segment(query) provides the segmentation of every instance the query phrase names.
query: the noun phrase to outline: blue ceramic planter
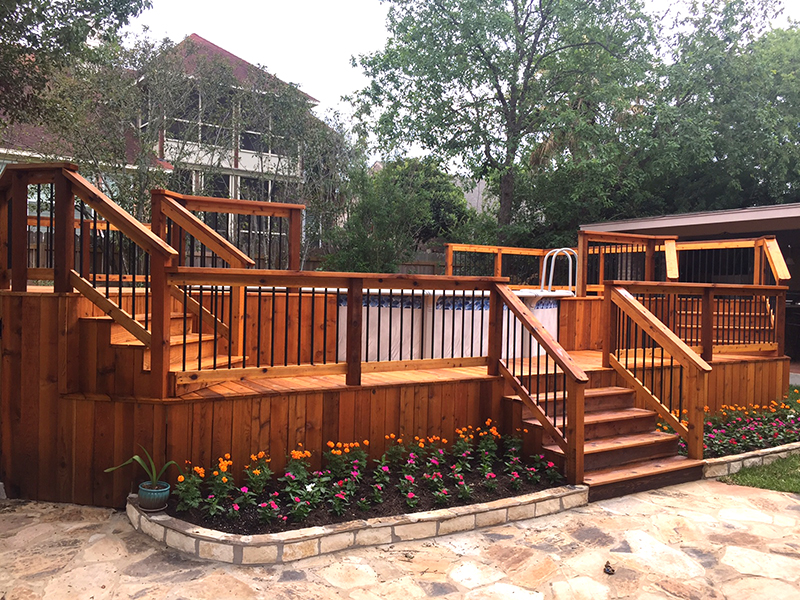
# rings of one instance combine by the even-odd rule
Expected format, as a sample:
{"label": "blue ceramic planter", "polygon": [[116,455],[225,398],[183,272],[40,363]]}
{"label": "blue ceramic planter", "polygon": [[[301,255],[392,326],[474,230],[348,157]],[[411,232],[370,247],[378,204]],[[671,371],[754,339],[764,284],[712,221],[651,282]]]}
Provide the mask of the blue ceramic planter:
{"label": "blue ceramic planter", "polygon": [[167,482],[159,481],[157,489],[153,489],[151,482],[147,481],[140,484],[138,493],[139,507],[145,511],[157,511],[165,508],[170,494],[170,486]]}

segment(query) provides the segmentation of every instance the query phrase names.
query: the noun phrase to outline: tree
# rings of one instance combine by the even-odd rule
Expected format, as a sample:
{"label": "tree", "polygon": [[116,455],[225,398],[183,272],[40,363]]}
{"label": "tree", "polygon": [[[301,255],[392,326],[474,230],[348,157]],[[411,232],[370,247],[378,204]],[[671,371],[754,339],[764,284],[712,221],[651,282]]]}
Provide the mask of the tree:
{"label": "tree", "polygon": [[34,120],[41,115],[41,95],[50,76],[56,71],[80,57],[84,57],[91,52],[86,40],[108,39],[133,17],[152,4],[148,0],[5,0],[0,1],[0,112],[6,121]]}
{"label": "tree", "polygon": [[[33,149],[54,158],[67,156],[81,166],[82,172],[98,180],[104,192],[143,221],[149,218],[149,190],[156,187],[216,196],[231,193],[243,199],[303,203],[307,205],[304,253],[319,247],[331,228],[338,226],[346,207],[348,195],[347,171],[355,154],[341,125],[324,123],[313,115],[309,98],[294,86],[278,80],[262,68],[231,59],[226,53],[208,53],[190,38],[176,46],[168,40],[157,43],[142,37],[123,45],[114,39],[95,48],[92,61],[77,61],[71,67],[52,74],[42,101],[46,109],[42,138]],[[220,189],[219,183],[229,176],[236,151],[241,156],[245,147],[248,153],[247,175],[238,179],[239,189]],[[191,172],[204,173],[193,186]]]}
{"label": "tree", "polygon": [[376,131],[380,145],[389,150],[415,143],[444,160],[458,159],[478,177],[495,171],[499,178],[499,224],[512,223],[515,165],[552,132],[570,122],[584,106],[614,106],[635,97],[650,57],[651,27],[637,0],[392,0],[387,23],[390,35],[385,49],[357,60],[373,83],[357,95],[358,116]]}
{"label": "tree", "polygon": [[431,160],[408,159],[389,162],[373,175],[363,172],[352,174],[357,182],[356,190],[359,197],[343,227],[330,236],[334,252],[325,258],[325,266],[334,270],[368,272],[395,272],[401,262],[408,260],[420,245],[438,238],[446,238],[466,222],[468,212],[463,193],[443,171]]}

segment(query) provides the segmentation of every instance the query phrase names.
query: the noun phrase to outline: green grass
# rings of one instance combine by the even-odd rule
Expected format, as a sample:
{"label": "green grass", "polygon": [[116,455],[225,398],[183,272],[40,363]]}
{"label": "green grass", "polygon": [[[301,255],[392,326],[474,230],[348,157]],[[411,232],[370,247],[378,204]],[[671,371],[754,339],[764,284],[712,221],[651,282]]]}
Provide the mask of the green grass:
{"label": "green grass", "polygon": [[800,493],[800,455],[795,455],[784,459],[780,459],[768,465],[745,468],[732,475],[722,478],[722,481],[739,485],[785,492]]}

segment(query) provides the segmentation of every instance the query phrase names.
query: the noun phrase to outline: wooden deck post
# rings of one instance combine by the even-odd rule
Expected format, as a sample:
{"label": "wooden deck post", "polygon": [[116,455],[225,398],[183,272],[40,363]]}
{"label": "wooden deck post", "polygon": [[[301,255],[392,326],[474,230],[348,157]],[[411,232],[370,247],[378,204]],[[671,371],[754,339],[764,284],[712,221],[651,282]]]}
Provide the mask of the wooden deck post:
{"label": "wooden deck post", "polygon": [[567,377],[567,418],[566,435],[568,447],[565,459],[565,467],[567,482],[574,485],[582,483],[584,475],[584,397],[586,383],[577,382]]}
{"label": "wooden deck post", "polygon": [[494,277],[502,277],[502,249],[498,247],[494,259]]}
{"label": "wooden deck post", "polygon": [[655,239],[649,239],[646,241],[645,260],[645,281],[655,281],[655,249],[656,243]]}
{"label": "wooden deck post", "polygon": [[361,385],[362,339],[363,290],[363,279],[359,278],[349,279],[347,303],[347,333],[346,360],[347,364],[346,385]]}
{"label": "wooden deck post", "polygon": [[8,289],[10,285],[9,270],[10,268],[9,259],[10,232],[9,227],[9,210],[10,194],[7,190],[0,192],[0,290]]}
{"label": "wooden deck post", "polygon": [[501,301],[500,295],[496,287],[492,287],[490,293],[489,321],[488,330],[487,352],[488,356],[487,374],[493,376],[500,375],[500,362],[502,351],[503,317],[503,304]]}
{"label": "wooden deck post", "polygon": [[10,238],[13,245],[11,249],[11,289],[16,292],[27,292],[27,281],[28,277],[27,270],[27,198],[28,178],[27,173],[16,171],[12,173],[12,181],[10,191],[10,207],[11,213]]}
{"label": "wooden deck post", "polygon": [[687,427],[688,431],[687,448],[688,457],[691,459],[702,460],[704,452],[704,409],[707,403],[708,385],[708,372],[695,368],[691,368],[687,370],[687,382],[686,386],[688,397],[688,410]]}
{"label": "wooden deck post", "polygon": [[289,226],[289,256],[288,258],[289,262],[288,266],[289,270],[300,270],[301,264],[302,223],[302,209],[293,209],[290,211]]}
{"label": "wooden deck post", "polygon": [[[576,296],[581,297],[586,296],[587,292],[588,240],[586,232],[578,231],[577,266],[577,276]],[[599,257],[602,259],[602,255]]]}
{"label": "wooden deck post", "polygon": [[74,197],[70,183],[59,170],[54,175],[55,201],[55,220],[54,243],[55,248],[54,257],[54,292],[59,293],[67,293],[73,291],[70,279],[70,272],[74,266],[74,226],[75,216]]}
{"label": "wooden deck post", "polygon": [[602,365],[605,368],[610,368],[610,355],[616,352],[616,333],[617,327],[616,316],[616,312],[612,297],[612,285],[604,284],[603,307],[603,328]]}
{"label": "wooden deck post", "polygon": [[453,250],[452,245],[448,243],[449,244],[445,244],[446,253],[446,257],[445,276],[453,276]]}
{"label": "wooden deck post", "polygon": [[[168,380],[170,368],[170,341],[171,295],[167,287],[165,270],[169,266],[171,261],[158,256],[150,255],[151,275],[152,305],[151,313],[151,371],[152,393],[155,398],[165,398],[169,395],[168,390]],[[162,239],[166,239],[166,228],[161,207],[162,195],[154,190],[151,194],[151,229],[153,233]]]}
{"label": "wooden deck post", "polygon": [[701,332],[702,358],[707,362],[711,362],[713,358],[714,326],[714,295],[712,287],[706,287],[703,292],[702,304],[701,327]]}
{"label": "wooden deck post", "polygon": [[764,279],[765,261],[764,240],[762,238],[755,241],[754,246],[754,262],[753,281],[753,285],[764,285]]}
{"label": "wooden deck post", "polygon": [[786,317],[786,290],[781,290],[775,298],[776,305],[775,310],[775,326],[776,330],[775,337],[777,345],[776,356],[783,357],[785,353],[785,339]]}

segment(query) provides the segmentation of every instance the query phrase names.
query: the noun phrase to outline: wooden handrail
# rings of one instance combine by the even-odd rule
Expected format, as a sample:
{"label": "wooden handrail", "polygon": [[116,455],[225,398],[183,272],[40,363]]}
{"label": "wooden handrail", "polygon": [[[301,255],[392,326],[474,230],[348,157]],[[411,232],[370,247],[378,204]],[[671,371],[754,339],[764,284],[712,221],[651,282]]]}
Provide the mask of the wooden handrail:
{"label": "wooden handrail", "polygon": [[[490,330],[488,371],[491,375],[496,370],[516,392],[548,434],[565,453],[565,474],[569,483],[574,484],[583,482],[584,468],[584,396],[589,377],[576,365],[571,357],[533,315],[520,299],[504,284],[498,284],[493,288],[490,312]],[[561,430],[542,408],[539,401],[515,374],[514,369],[500,359],[503,305],[507,307],[553,361],[563,371],[565,386],[562,391],[566,402],[566,416],[565,431]],[[552,375],[545,372],[545,377]]]}
{"label": "wooden handrail", "polygon": [[[689,459],[703,459],[703,433],[704,411],[708,386],[708,375],[712,370],[710,365],[690,348],[673,332],[644,306],[634,298],[626,289],[607,283],[604,292],[604,298],[607,306],[605,327],[606,331],[603,347],[603,367],[611,366],[637,391],[637,395],[641,398],[678,432],[686,438]],[[614,342],[618,325],[615,315],[614,306],[641,328],[643,332],[662,348],[682,366],[687,368],[687,379],[685,389],[688,394],[687,403],[688,425],[684,426],[680,419],[682,415],[674,416],[655,394],[655,390],[648,389],[627,366],[622,364],[614,355],[615,351]]]}
{"label": "wooden handrail", "polygon": [[711,366],[696,353],[643,305],[631,295],[629,291],[623,288],[610,286],[611,300],[625,311],[633,321],[662,346],[672,356],[676,358],[683,364],[707,372],[711,372]]}
{"label": "wooden handrail", "polygon": [[242,269],[221,269],[190,267],[172,267],[167,270],[167,279],[171,285],[233,285],[273,287],[310,287],[347,288],[352,279],[362,279],[365,288],[437,290],[490,291],[497,283],[508,283],[508,278],[482,277],[447,277],[432,275],[386,274],[343,272],[291,271]]}
{"label": "wooden handrail", "polygon": [[152,193],[158,193],[165,197],[177,200],[188,210],[234,214],[271,216],[280,217],[289,217],[292,210],[304,210],[307,206],[303,204],[277,203],[273,202],[263,202],[247,200],[187,195],[164,189],[154,189]]}
{"label": "wooden handrail", "polygon": [[160,203],[162,212],[180,227],[227,262],[232,266],[241,268],[256,265],[253,260],[213,229],[201,221],[188,210],[170,198],[164,197]]}
{"label": "wooden handrail", "polygon": [[644,244],[650,241],[663,242],[666,240],[678,240],[678,235],[653,235],[628,233],[606,232],[582,230],[578,234],[590,241],[623,244],[630,244],[639,242]]}
{"label": "wooden handrail", "polygon": [[542,325],[531,312],[529,308],[505,285],[497,285],[496,289],[503,302],[519,319],[522,324],[563,371],[575,382],[588,383],[588,375],[576,364],[574,360]]}
{"label": "wooden handrail", "polygon": [[758,293],[767,294],[779,291],[788,290],[788,286],[731,284],[705,283],[648,282],[612,280],[606,283],[612,286],[621,287],[634,292],[648,294],[661,294],[665,293],[678,294],[702,295],[704,290],[713,289],[716,295],[739,295],[743,293]]}
{"label": "wooden handrail", "polygon": [[777,285],[784,285],[791,279],[791,275],[785,261],[777,241],[774,237],[769,238],[764,238],[763,244],[767,259],[776,281]]}
{"label": "wooden handrail", "polygon": [[132,240],[150,255],[157,255],[165,259],[170,259],[179,255],[177,251],[147,228],[121,207],[112,201],[78,173],[64,169],[63,174],[72,183],[72,192]]}

